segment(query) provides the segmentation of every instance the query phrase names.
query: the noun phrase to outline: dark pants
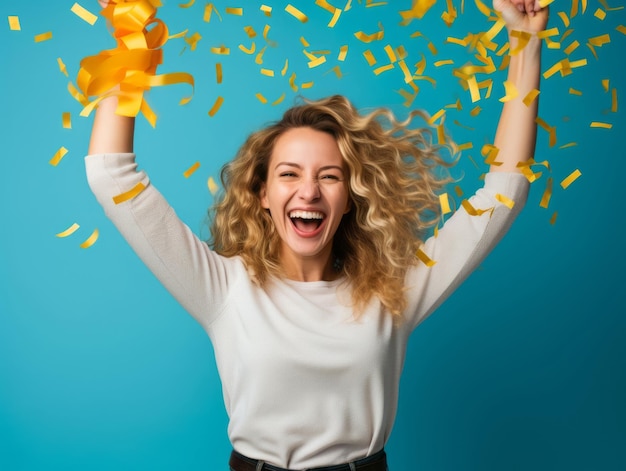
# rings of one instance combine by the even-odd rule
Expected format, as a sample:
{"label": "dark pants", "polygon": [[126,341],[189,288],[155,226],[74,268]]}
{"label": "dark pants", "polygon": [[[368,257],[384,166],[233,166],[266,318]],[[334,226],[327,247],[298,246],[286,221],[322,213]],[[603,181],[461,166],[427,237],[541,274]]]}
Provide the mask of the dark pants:
{"label": "dark pants", "polygon": [[[384,449],[378,452],[362,459],[342,464],[316,468],[311,468],[307,470],[299,470],[302,471],[388,471],[386,456]],[[230,467],[230,471],[299,471],[282,468],[268,464],[262,461],[249,458],[233,450],[229,463]]]}

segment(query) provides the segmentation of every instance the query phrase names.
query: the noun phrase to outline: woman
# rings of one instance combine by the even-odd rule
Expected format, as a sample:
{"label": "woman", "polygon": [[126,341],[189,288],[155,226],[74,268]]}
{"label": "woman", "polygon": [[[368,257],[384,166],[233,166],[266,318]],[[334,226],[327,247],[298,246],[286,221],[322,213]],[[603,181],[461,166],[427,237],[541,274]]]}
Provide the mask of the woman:
{"label": "woman", "polygon": [[[420,236],[434,221],[438,191],[447,181],[436,172],[444,163],[419,130],[412,130],[383,110],[361,117],[345,98],[333,97],[292,108],[276,123],[250,136],[235,158],[223,171],[225,194],[217,206],[212,226],[212,248],[194,236],[141,171],[137,173],[133,148],[134,119],[116,115],[117,98],[103,99],[96,113],[86,165],[89,184],[108,215],[148,267],[206,331],[213,344],[229,420],[228,435],[234,449],[229,463],[232,471],[297,469],[386,471],[384,447],[395,419],[399,382],[408,338],[413,329],[449,296],[500,240],[525,202],[529,184],[517,167],[533,155],[536,136],[537,103],[526,106],[520,100],[539,85],[541,41],[534,34],[526,47],[511,59],[507,78],[518,88],[519,98],[505,102],[495,137],[499,165],[492,165],[483,186],[469,201],[479,216],[460,208],[436,235],[422,244]],[[508,29],[535,33],[546,28],[548,13],[537,4],[496,0],[494,6],[502,13]],[[142,183],[146,189],[130,200],[115,205],[113,197]],[[414,256],[419,248],[438,263],[428,268]],[[391,122],[388,130],[379,124],[381,116]],[[513,209],[499,201],[513,200]]]}

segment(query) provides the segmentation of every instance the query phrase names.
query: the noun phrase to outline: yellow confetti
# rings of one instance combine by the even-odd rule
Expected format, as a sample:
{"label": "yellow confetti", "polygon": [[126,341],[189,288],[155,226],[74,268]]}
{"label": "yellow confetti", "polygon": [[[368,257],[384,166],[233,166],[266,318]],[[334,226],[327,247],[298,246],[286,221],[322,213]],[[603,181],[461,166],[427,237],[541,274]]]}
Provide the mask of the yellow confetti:
{"label": "yellow confetti", "polygon": [[212,14],[213,10],[217,14],[220,21],[222,21],[222,18],[219,12],[212,3],[209,3],[205,5],[203,16],[203,21],[208,23],[211,19]]}
{"label": "yellow confetti", "polygon": [[582,96],[583,92],[570,87],[569,90],[569,94],[575,95],[578,96]]}
{"label": "yellow confetti", "polygon": [[416,254],[417,258],[428,267],[433,267],[436,263],[436,262],[428,257],[422,250],[418,248]]}
{"label": "yellow confetti", "polygon": [[493,206],[492,208],[484,209],[477,209],[473,207],[469,201],[469,200],[465,199],[463,200],[462,200],[461,204],[468,214],[472,216],[479,216],[485,213],[489,213],[493,212]]}
{"label": "yellow confetti", "polygon": [[64,129],[70,129],[72,128],[71,123],[71,116],[69,112],[63,112],[62,115],[62,125]]}
{"label": "yellow confetti", "polygon": [[603,88],[605,92],[608,92],[610,83],[609,79],[602,79],[601,83]]}
{"label": "yellow confetti", "polygon": [[515,203],[513,200],[499,193],[498,192],[495,196],[496,200],[503,204],[510,209],[514,208]]}
{"label": "yellow confetti", "polygon": [[179,4],[179,7],[182,8],[189,8],[194,5],[195,1],[196,0],[189,0],[188,3],[184,4]]}
{"label": "yellow confetti", "polygon": [[548,208],[549,204],[552,194],[552,190],[553,178],[549,176],[546,183],[546,187],[543,194],[539,205],[543,208]]}
{"label": "yellow confetti", "polygon": [[547,123],[541,118],[537,117],[535,120],[536,123],[545,130],[549,133],[549,146],[552,147],[556,144],[556,127],[551,126]]}
{"label": "yellow confetti", "polygon": [[571,147],[573,147],[577,146],[577,143],[575,142],[570,142],[560,146],[559,145],[559,149],[563,149]]}
{"label": "yellow confetti", "polygon": [[135,197],[141,193],[146,187],[142,182],[138,182],[132,189],[117,195],[113,197],[113,201],[116,205],[129,200]]}
{"label": "yellow confetti", "polygon": [[618,111],[618,104],[617,95],[617,91],[614,87],[611,92],[612,92],[612,99],[611,112],[615,112],[614,113]]}
{"label": "yellow confetti", "polygon": [[76,223],[73,223],[70,227],[65,230],[61,232],[56,234],[56,237],[63,238],[67,237],[77,231],[80,227],[80,225]]}
{"label": "yellow confetti", "polygon": [[561,19],[563,23],[566,28],[569,27],[570,21],[570,20],[566,13],[564,12],[558,12],[558,15]]}
{"label": "yellow confetti", "polygon": [[392,62],[393,63],[397,61],[397,58],[393,49],[390,45],[386,45],[384,48],[384,50],[386,53],[391,63]]}
{"label": "yellow confetti", "polygon": [[261,4],[260,9],[265,15],[266,16],[271,16],[272,8],[272,7],[266,5],[262,5]]}
{"label": "yellow confetti", "polygon": [[567,177],[560,183],[561,187],[564,189],[568,188],[573,182],[581,176],[581,172],[577,169],[576,169]]}
{"label": "yellow confetti", "polygon": [[369,43],[374,41],[384,39],[384,31],[383,27],[381,23],[379,23],[379,31],[371,34],[367,34],[361,31],[354,33],[354,36],[361,41],[365,43]]}
{"label": "yellow confetti", "polygon": [[375,65],[377,61],[370,50],[366,50],[363,54],[369,66],[371,66]]}
{"label": "yellow confetti", "polygon": [[610,43],[610,35],[608,34],[604,34],[599,36],[593,37],[589,39],[589,44],[590,44],[597,47],[601,47],[605,44]]}
{"label": "yellow confetti", "polygon": [[20,21],[18,16],[8,16],[9,28],[13,31],[20,31],[21,29]]}
{"label": "yellow confetti", "polygon": [[299,20],[300,22],[305,23],[308,21],[308,17],[298,9],[289,3],[285,8],[285,11],[293,16]]}
{"label": "yellow confetti", "polygon": [[414,19],[420,19],[433,7],[437,0],[413,0],[412,4],[412,8],[409,10],[399,12],[403,20],[401,24],[405,25],[409,23]]}
{"label": "yellow confetti", "polygon": [[267,99],[260,93],[256,93],[255,95],[258,100],[263,104],[265,104],[267,103]]}
{"label": "yellow confetti", "polygon": [[305,82],[301,84],[301,88],[304,89],[308,89],[313,87],[314,83],[315,82],[311,81],[309,82]]}
{"label": "yellow confetti", "polygon": [[95,229],[89,237],[82,243],[80,245],[81,248],[86,249],[90,247],[98,240],[99,234],[99,230]]}
{"label": "yellow confetti", "polygon": [[506,102],[510,101],[518,96],[518,91],[513,82],[506,80],[503,85],[504,85],[505,89],[505,96],[499,99],[500,102]]}
{"label": "yellow confetti", "polygon": [[219,55],[229,55],[230,53],[230,48],[227,48],[227,47],[223,45],[219,47],[211,47],[210,50],[211,53]]}
{"label": "yellow confetti", "polygon": [[536,89],[533,89],[524,97],[523,102],[528,108],[535,100],[540,93],[540,91]]}
{"label": "yellow confetti", "polygon": [[388,64],[388,65],[377,67],[379,68],[374,69],[374,74],[378,76],[379,75],[384,72],[388,71],[394,68],[395,67],[394,64]]}
{"label": "yellow confetti", "polygon": [[590,127],[593,128],[599,128],[610,129],[612,128],[612,124],[603,122],[591,122]]}
{"label": "yellow confetti", "polygon": [[239,7],[226,7],[225,10],[226,13],[229,14],[237,16],[242,16],[243,14],[243,8]]}
{"label": "yellow confetti", "polygon": [[626,26],[622,25],[618,25],[615,29],[619,32],[625,35],[626,35]]}
{"label": "yellow confetti", "polygon": [[474,117],[478,115],[481,111],[483,109],[479,106],[475,106],[470,112],[470,116]]}
{"label": "yellow confetti", "polygon": [[572,52],[579,47],[580,43],[578,41],[574,40],[571,44],[564,49],[565,54],[569,55]]}
{"label": "yellow confetti", "polygon": [[221,106],[224,100],[222,96],[218,96],[212,107],[209,111],[208,113],[210,117],[212,117],[217,113]]}
{"label": "yellow confetti", "polygon": [[435,67],[440,67],[446,65],[453,65],[454,63],[455,62],[451,59],[446,59],[448,60],[443,60],[435,61],[434,64]]}
{"label": "yellow confetti", "polygon": [[75,4],[71,7],[71,11],[80,18],[89,24],[94,25],[98,18],[97,16],[86,9],[77,3],[73,3]]}
{"label": "yellow confetti", "polygon": [[448,195],[447,193],[442,193],[444,194],[439,195],[439,199],[441,211],[443,216],[444,215],[450,213],[451,211]]}
{"label": "yellow confetti", "polygon": [[212,178],[214,177],[209,177],[207,183],[207,184],[209,191],[213,196],[218,192],[219,188],[214,179]]}
{"label": "yellow confetti", "polygon": [[330,28],[334,28],[342,12],[342,10],[338,8],[336,8],[330,21],[327,26]]}
{"label": "yellow confetti", "polygon": [[345,61],[348,51],[348,45],[344,45],[340,47],[340,51],[338,57],[336,58],[340,61]]}
{"label": "yellow confetti", "polygon": [[[468,143],[459,144],[457,147],[459,151],[461,151],[468,150],[473,148],[473,143],[471,142],[466,142]],[[472,130],[472,128],[468,128],[471,130]]]}
{"label": "yellow confetti", "polygon": [[313,68],[318,66],[326,62],[326,58],[325,56],[321,56],[307,63],[309,68]]}
{"label": "yellow confetti", "polygon": [[324,9],[330,13],[334,13],[334,12],[337,8],[328,3],[326,0],[316,0],[315,3],[318,7],[319,6]]}
{"label": "yellow confetti", "polygon": [[606,16],[606,12],[603,10],[599,8],[594,12],[594,17],[595,17],[602,21],[603,20],[604,20]]}
{"label": "yellow confetti", "polygon": [[34,37],[34,41],[38,43],[38,42],[42,42],[48,40],[52,38],[52,32],[46,32],[37,35]]}
{"label": "yellow confetti", "polygon": [[216,80],[217,84],[221,84],[223,79],[223,77],[222,66],[220,62],[216,63]]}
{"label": "yellow confetti", "polygon": [[57,58],[57,62],[59,67],[59,69],[66,77],[69,76],[67,70],[66,66],[63,62],[61,58]]}
{"label": "yellow confetti", "polygon": [[558,212],[555,211],[551,217],[550,222],[551,225],[554,225],[556,221],[558,213]]}
{"label": "yellow confetti", "polygon": [[200,166],[200,162],[195,162],[193,165],[183,172],[183,176],[186,178],[189,178]]}
{"label": "yellow confetti", "polygon": [[247,48],[241,44],[238,47],[241,51],[249,55],[253,54],[255,52],[256,48],[256,45],[253,41],[252,44],[250,48]]}
{"label": "yellow confetti", "polygon": [[268,39],[268,34],[271,27],[269,24],[266,24],[263,31],[263,37],[268,44],[273,47],[277,45],[277,42],[272,40]]}
{"label": "yellow confetti", "polygon": [[270,69],[261,68],[260,71],[261,74],[270,77],[274,77],[274,71]]}
{"label": "yellow confetti", "polygon": [[272,101],[272,106],[275,106],[281,103],[284,99],[286,95],[284,92],[283,92],[280,97],[273,102]]}
{"label": "yellow confetti", "polygon": [[48,163],[53,166],[57,166],[62,159],[68,152],[66,148],[62,146],[54,155],[52,159]]}

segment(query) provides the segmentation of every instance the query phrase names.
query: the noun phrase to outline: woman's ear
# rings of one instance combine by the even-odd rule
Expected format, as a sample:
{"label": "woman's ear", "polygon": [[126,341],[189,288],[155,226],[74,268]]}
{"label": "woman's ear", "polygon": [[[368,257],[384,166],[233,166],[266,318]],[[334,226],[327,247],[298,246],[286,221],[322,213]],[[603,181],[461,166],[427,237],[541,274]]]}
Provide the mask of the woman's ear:
{"label": "woman's ear", "polygon": [[269,202],[267,197],[266,184],[267,183],[263,182],[260,189],[259,193],[259,197],[261,205],[264,209],[269,209]]}

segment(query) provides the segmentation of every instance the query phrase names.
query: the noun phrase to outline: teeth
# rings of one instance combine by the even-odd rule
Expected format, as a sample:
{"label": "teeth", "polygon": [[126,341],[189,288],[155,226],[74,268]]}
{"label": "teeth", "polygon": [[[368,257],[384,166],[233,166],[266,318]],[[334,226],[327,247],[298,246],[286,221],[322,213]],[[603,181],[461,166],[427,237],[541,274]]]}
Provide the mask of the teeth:
{"label": "teeth", "polygon": [[290,212],[289,216],[290,218],[311,219],[323,219],[324,215],[320,212],[312,211],[305,211],[298,210]]}

